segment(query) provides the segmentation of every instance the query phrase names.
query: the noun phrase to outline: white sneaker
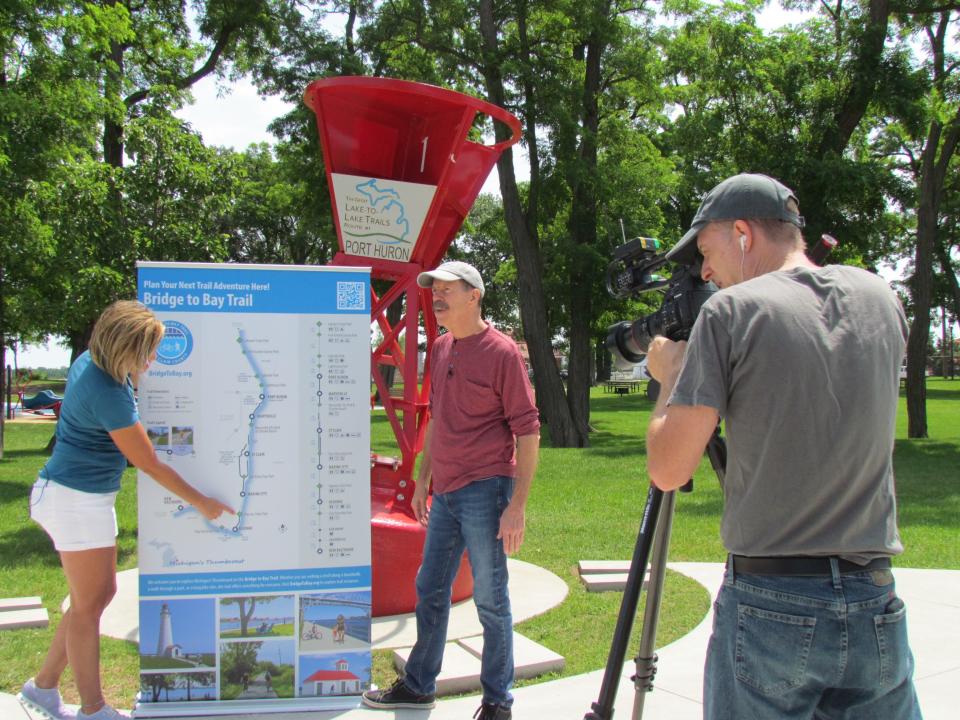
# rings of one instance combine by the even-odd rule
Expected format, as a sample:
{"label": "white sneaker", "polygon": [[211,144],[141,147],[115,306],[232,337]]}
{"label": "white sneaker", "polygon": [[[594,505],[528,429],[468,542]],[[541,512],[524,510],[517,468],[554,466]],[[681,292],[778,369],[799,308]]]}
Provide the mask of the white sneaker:
{"label": "white sneaker", "polygon": [[86,714],[79,710],[76,716],[77,720],[131,720],[131,715],[117,710],[106,704],[93,714]]}
{"label": "white sneaker", "polygon": [[43,689],[36,686],[34,678],[30,678],[23,686],[17,697],[22,704],[28,708],[51,720],[76,720],[77,712],[64,706],[60,693],[57,688]]}

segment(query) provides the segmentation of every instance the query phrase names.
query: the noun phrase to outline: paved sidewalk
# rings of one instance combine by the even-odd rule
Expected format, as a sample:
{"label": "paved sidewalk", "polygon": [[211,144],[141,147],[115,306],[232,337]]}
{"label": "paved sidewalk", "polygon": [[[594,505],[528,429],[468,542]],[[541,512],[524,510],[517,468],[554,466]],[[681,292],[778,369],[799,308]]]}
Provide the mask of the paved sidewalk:
{"label": "paved sidewalk", "polygon": [[[957,716],[956,689],[960,684],[960,571],[895,569],[898,591],[907,606],[910,638],[916,661],[915,680],[925,720],[954,720]],[[699,720],[701,712],[702,667],[712,620],[712,612],[689,634],[658,651],[659,659],[655,691],[645,696],[644,718],[658,720]],[[603,675],[600,671],[517,689],[514,716],[519,720],[580,720],[597,699]],[[231,720],[469,720],[479,704],[478,696],[439,701],[432,711],[403,710],[392,712],[376,711],[360,708],[346,711],[287,714],[273,713],[220,716]],[[723,565],[712,563],[670,563],[669,567],[698,581],[715,597],[722,575]],[[629,677],[633,671],[633,662],[625,663],[615,706],[615,718],[628,718],[632,713],[634,693]],[[22,712],[12,696],[0,694],[0,717],[13,720],[41,720]],[[523,587],[511,592],[523,593]]]}

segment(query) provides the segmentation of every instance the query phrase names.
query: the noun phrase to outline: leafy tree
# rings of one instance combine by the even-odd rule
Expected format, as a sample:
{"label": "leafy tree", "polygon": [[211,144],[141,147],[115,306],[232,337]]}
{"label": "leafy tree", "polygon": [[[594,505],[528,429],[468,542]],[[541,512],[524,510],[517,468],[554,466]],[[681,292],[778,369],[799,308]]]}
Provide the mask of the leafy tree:
{"label": "leafy tree", "polygon": [[[278,39],[278,22],[293,5],[292,0],[252,0],[238,4],[209,0],[193,7],[199,40],[191,38],[187,4],[176,0],[104,0],[93,2],[49,1],[40,3],[17,2],[1,16],[4,58],[6,85],[10,86],[10,66],[15,64],[18,101],[31,89],[34,108],[4,103],[22,122],[13,126],[15,134],[38,109],[38,134],[46,131],[50,139],[39,143],[55,161],[43,166],[15,165],[17,186],[6,215],[19,218],[19,225],[34,229],[33,236],[57,245],[56,261],[47,252],[43,295],[58,324],[42,326],[43,331],[60,330],[70,339],[75,355],[84,349],[94,319],[107,302],[131,293],[135,260],[148,233],[152,243],[159,227],[137,228],[141,207],[128,202],[148,190],[137,183],[147,171],[125,172],[125,157],[173,157],[178,141],[170,113],[186,102],[191,85],[213,73],[225,73],[228,67],[243,68],[265,56]],[[182,217],[167,223],[169,206],[203,183],[196,143],[184,142],[183,155],[155,179],[171,183],[156,187],[153,218],[164,225],[157,252],[183,257],[220,257],[215,248],[196,249],[218,235],[198,241],[195,220],[179,226]],[[64,182],[70,186],[62,199],[57,194]],[[184,171],[189,167],[196,176],[187,182]],[[44,213],[30,210],[42,203]],[[59,272],[61,266],[80,273]],[[171,202],[160,202],[164,192]]]}
{"label": "leafy tree", "polygon": [[221,645],[220,662],[224,678],[235,685],[241,683],[244,676],[250,677],[257,668],[257,654],[263,644],[261,641],[226,643]]}
{"label": "leafy tree", "polygon": [[215,685],[216,679],[215,673],[211,672],[192,672],[188,673],[183,673],[176,676],[176,688],[186,690],[186,696],[185,701],[192,701],[191,693],[193,686],[197,685],[203,688],[209,688]]}
{"label": "leafy tree", "polygon": [[[533,61],[538,57],[530,45],[528,22],[540,4],[523,2],[497,6],[485,0],[475,5],[454,0],[425,4],[412,0],[396,0],[383,4],[374,21],[360,31],[361,40],[376,74],[419,80],[480,94],[493,103],[516,112],[524,124],[524,140],[531,164],[531,177],[524,204],[516,178],[513,149],[508,148],[497,161],[501,194],[516,265],[521,317],[536,381],[537,401],[555,446],[580,444],[565,398],[563,384],[553,360],[552,342],[542,278],[542,264],[539,245],[540,149],[537,137],[539,111],[534,93],[535,79],[548,80],[551,74],[534,72]],[[503,71],[524,69],[525,77],[517,78],[516,93]],[[509,138],[509,129],[494,123],[494,139],[499,142]]]}
{"label": "leafy tree", "polygon": [[960,186],[960,175],[955,157],[945,180],[947,184],[941,206],[943,220],[940,225],[939,240],[934,249],[941,272],[936,278],[942,280],[942,292],[938,294],[940,304],[949,307],[954,318],[960,318],[960,283],[958,283],[958,270],[954,257],[960,247]]}
{"label": "leafy tree", "polygon": [[[97,94],[83,79],[91,44],[87,42],[75,18],[63,13],[67,3],[50,0],[41,2],[12,0],[0,6],[0,368],[6,367],[5,349],[15,342],[40,340],[46,333],[49,316],[32,311],[52,290],[36,280],[53,256],[52,234],[45,225],[32,193],[35,185],[62,177],[62,164],[87,153],[95,141],[89,122],[101,112]],[[0,453],[2,457],[2,421],[0,417]],[[0,397],[7,396],[0,378]]]}
{"label": "leafy tree", "polygon": [[[947,39],[956,33],[956,24],[951,10],[916,15],[905,18],[905,29],[922,41],[925,52],[918,70],[927,91],[914,104],[903,107],[900,122],[887,127],[878,145],[895,159],[894,169],[909,176],[913,182],[905,196],[899,198],[915,222],[912,274],[907,284],[910,295],[911,321],[907,352],[907,401],[909,437],[928,437],[926,413],[926,373],[932,312],[939,298],[945,299],[948,292],[956,298],[957,278],[950,259],[952,224],[945,224],[945,211],[953,207],[947,200],[947,191],[956,174],[955,156],[960,135],[960,96],[957,89],[957,58],[948,50]],[[935,260],[941,267],[939,294],[933,271]]]}
{"label": "leafy tree", "polygon": [[252,596],[250,597],[231,597],[221,599],[221,606],[225,608],[231,605],[237,605],[240,625],[240,637],[248,637],[248,628],[251,617],[252,618],[256,608],[258,600],[269,600],[273,597],[264,598]]}
{"label": "leafy tree", "polygon": [[174,689],[176,685],[175,676],[171,674],[158,673],[140,674],[141,692],[150,694],[151,702],[159,702],[161,693],[167,691],[167,699],[169,699],[169,690]]}
{"label": "leafy tree", "polygon": [[[689,195],[695,198],[723,176],[744,170],[768,172],[796,189],[808,224],[807,240],[817,240],[824,231],[839,236],[842,245],[835,259],[871,266],[906,245],[916,224],[913,274],[909,284],[911,317],[907,389],[911,436],[926,436],[924,374],[933,282],[932,263],[938,247],[937,230],[949,163],[955,148],[956,99],[951,80],[952,60],[942,60],[950,10],[925,14],[913,6],[900,6],[900,26],[894,22],[895,5],[883,0],[828,5],[803,25],[766,38],[753,25],[749,7],[726,5],[713,11],[697,8],[668,45],[682,111],[668,132],[669,146],[687,165],[684,184],[698,189]],[[916,69],[909,34],[927,34],[926,79]],[[677,206],[681,227],[686,225],[696,203]],[[891,199],[907,213],[898,217],[889,212]],[[892,36],[890,30],[902,27],[905,31]],[[711,136],[719,142],[704,143]]]}
{"label": "leafy tree", "polygon": [[[881,101],[880,91],[889,85],[877,82],[878,76],[902,91],[907,70],[904,49],[896,43],[878,56],[862,46],[877,39],[876,31],[863,29],[872,16],[857,4],[839,5],[799,25],[766,36],[756,25],[753,14],[758,6],[750,3],[711,7],[694,5],[679,27],[660,34],[670,86],[667,91],[671,112],[657,141],[682,169],[682,180],[669,216],[677,230],[688,227],[704,193],[725,177],[740,172],[762,172],[778,178],[797,192],[807,224],[806,237],[814,242],[826,231],[842,241],[832,261],[846,260],[872,265],[880,254],[887,228],[885,197],[893,181],[883,163],[869,152],[867,141],[872,125],[863,121],[869,107],[864,100]],[[862,73],[869,74],[869,83],[860,83]],[[863,53],[871,60],[857,59]]]}
{"label": "leafy tree", "polygon": [[[28,196],[42,216],[56,255],[37,272],[48,292],[32,296],[29,307],[34,317],[42,318],[44,330],[68,337],[75,356],[86,347],[94,318],[113,300],[134,295],[134,265],[136,260],[218,261],[226,258],[225,216],[235,189],[232,155],[204,147],[197,136],[170,115],[165,113],[139,117],[127,125],[127,150],[135,162],[127,168],[115,169],[90,156],[65,165],[56,177],[41,183],[34,183]],[[118,188],[122,193],[127,218],[124,234],[118,233],[110,197]]]}
{"label": "leafy tree", "polygon": [[[588,423],[586,397],[592,377],[590,360],[596,335],[594,305],[602,291],[602,268],[608,253],[597,248],[601,159],[606,149],[598,140],[605,117],[626,110],[627,89],[618,94],[609,88],[647,77],[648,65],[638,62],[637,35],[633,21],[640,15],[632,5],[609,2],[593,4],[526,2],[499,4],[484,0],[474,4],[452,0],[425,5],[411,0],[386,3],[374,21],[360,33],[377,72],[434,82],[481,94],[493,103],[510,109],[522,120],[524,145],[530,160],[530,182],[522,187],[517,183],[513,150],[507,149],[498,162],[501,196],[515,264],[521,316],[536,381],[537,401],[555,446],[581,446],[587,443]],[[554,361],[553,342],[559,328],[566,330],[572,361],[567,391]],[[505,140],[509,130],[495,125],[495,140]],[[606,168],[617,175],[619,168],[611,163]]]}
{"label": "leafy tree", "polygon": [[126,154],[133,162],[123,173],[124,202],[128,218],[126,225],[138,260],[211,262],[223,261],[227,256],[227,221],[239,191],[238,158],[235,152],[205,147],[199,136],[166,112],[140,116],[129,123],[126,130]]}
{"label": "leafy tree", "polygon": [[484,317],[499,326],[515,330],[519,329],[519,311],[516,264],[512,256],[510,242],[504,220],[503,206],[499,198],[492,195],[480,194],[465,222],[462,230],[452,245],[448,254],[451,258],[464,260],[476,266],[485,280],[485,295],[483,301]]}
{"label": "leafy tree", "polygon": [[313,145],[285,141],[276,148],[276,154],[265,144],[248,148],[235,165],[240,178],[236,197],[227,219],[229,259],[240,262],[324,265],[331,260],[336,249],[329,195],[326,190],[326,181],[318,155],[311,157]]}

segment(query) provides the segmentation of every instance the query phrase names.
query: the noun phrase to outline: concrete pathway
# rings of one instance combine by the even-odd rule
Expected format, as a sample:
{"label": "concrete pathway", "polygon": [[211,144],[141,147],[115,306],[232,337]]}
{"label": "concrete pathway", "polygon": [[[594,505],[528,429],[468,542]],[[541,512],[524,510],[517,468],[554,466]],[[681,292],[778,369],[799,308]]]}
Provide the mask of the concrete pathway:
{"label": "concrete pathway", "polygon": [[265,673],[261,673],[250,681],[246,689],[239,695],[237,699],[242,700],[247,699],[274,698],[278,697],[271,684],[267,679]]}
{"label": "concrete pathway", "polygon": [[[955,689],[960,686],[960,571],[896,569],[898,592],[907,605],[910,637],[916,661],[915,680],[925,720],[954,720],[958,715]],[[644,696],[644,718],[658,720],[699,720],[701,713],[702,668],[712,620],[711,612],[689,634],[658,651],[659,661],[654,692]],[[597,699],[604,671],[598,671],[517,689],[514,716],[519,720],[580,720]],[[465,720],[471,718],[480,701],[478,696],[439,701],[435,709],[428,711],[403,710],[388,712],[358,708],[345,711],[290,714],[261,712],[253,714],[220,716],[226,720],[283,720],[301,718],[313,720]],[[703,584],[714,598],[724,570],[720,563],[671,563],[669,567]],[[634,672],[631,659],[624,666],[615,704],[615,718],[631,717],[635,694],[629,676]],[[19,712],[19,706],[12,696],[0,694],[0,717],[20,720],[41,718]],[[511,594],[519,598],[527,591],[527,587],[514,587],[512,582]],[[608,637],[597,642],[609,643]],[[631,646],[627,655],[637,650]]]}

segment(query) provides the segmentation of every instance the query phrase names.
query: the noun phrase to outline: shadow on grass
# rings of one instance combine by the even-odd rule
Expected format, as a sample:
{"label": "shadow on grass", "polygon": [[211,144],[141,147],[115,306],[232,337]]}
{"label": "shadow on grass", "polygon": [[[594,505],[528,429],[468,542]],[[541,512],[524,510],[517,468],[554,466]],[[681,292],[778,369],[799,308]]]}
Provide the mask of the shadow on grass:
{"label": "shadow on grass", "polygon": [[126,561],[130,559],[137,560],[137,528],[129,529],[120,528],[117,539],[117,562],[118,570],[123,569],[126,565]]}
{"label": "shadow on grass", "polygon": [[628,395],[610,395],[596,396],[592,397],[590,402],[591,410],[591,416],[597,413],[612,412],[617,412],[630,409],[635,410],[652,411],[654,407],[654,402],[650,400],[642,393],[635,393]]}
{"label": "shadow on grass", "polygon": [[[3,560],[4,567],[11,569],[21,567],[28,567],[38,564],[50,567],[60,567],[59,556],[51,540],[45,531],[32,520],[28,525],[5,532],[0,538],[0,556]],[[135,529],[120,529],[117,539],[118,566],[122,566],[126,560],[136,557],[137,549],[136,543],[137,534]]]}
{"label": "shadow on grass", "polygon": [[677,511],[680,515],[706,518],[717,518],[721,515],[723,507],[722,495],[714,493],[710,494],[695,489],[692,493],[684,493],[679,495],[677,499]]}
{"label": "shadow on grass", "polygon": [[60,559],[48,535],[37,525],[31,521],[30,525],[18,528],[7,532],[0,536],[0,558],[3,558],[5,568],[11,568],[26,567],[40,565],[51,567],[60,567]]}
{"label": "shadow on grass", "polygon": [[44,458],[49,456],[45,449],[45,445],[31,448],[13,449],[9,449],[5,448],[3,454],[4,460],[10,460],[10,461],[28,458]]}
{"label": "shadow on grass", "polygon": [[0,504],[16,503],[22,501],[24,508],[28,510],[29,504],[29,500],[32,484],[32,479],[30,484],[0,480]]}
{"label": "shadow on grass", "polygon": [[[956,400],[958,396],[958,391],[960,391],[960,382],[956,388],[932,388],[928,386],[926,389],[926,400]],[[906,399],[906,390],[902,387],[899,394],[902,399]]]}
{"label": "shadow on grass", "polygon": [[591,435],[591,446],[583,449],[584,455],[605,458],[612,458],[634,456],[641,454],[645,455],[645,439],[641,437]]}

